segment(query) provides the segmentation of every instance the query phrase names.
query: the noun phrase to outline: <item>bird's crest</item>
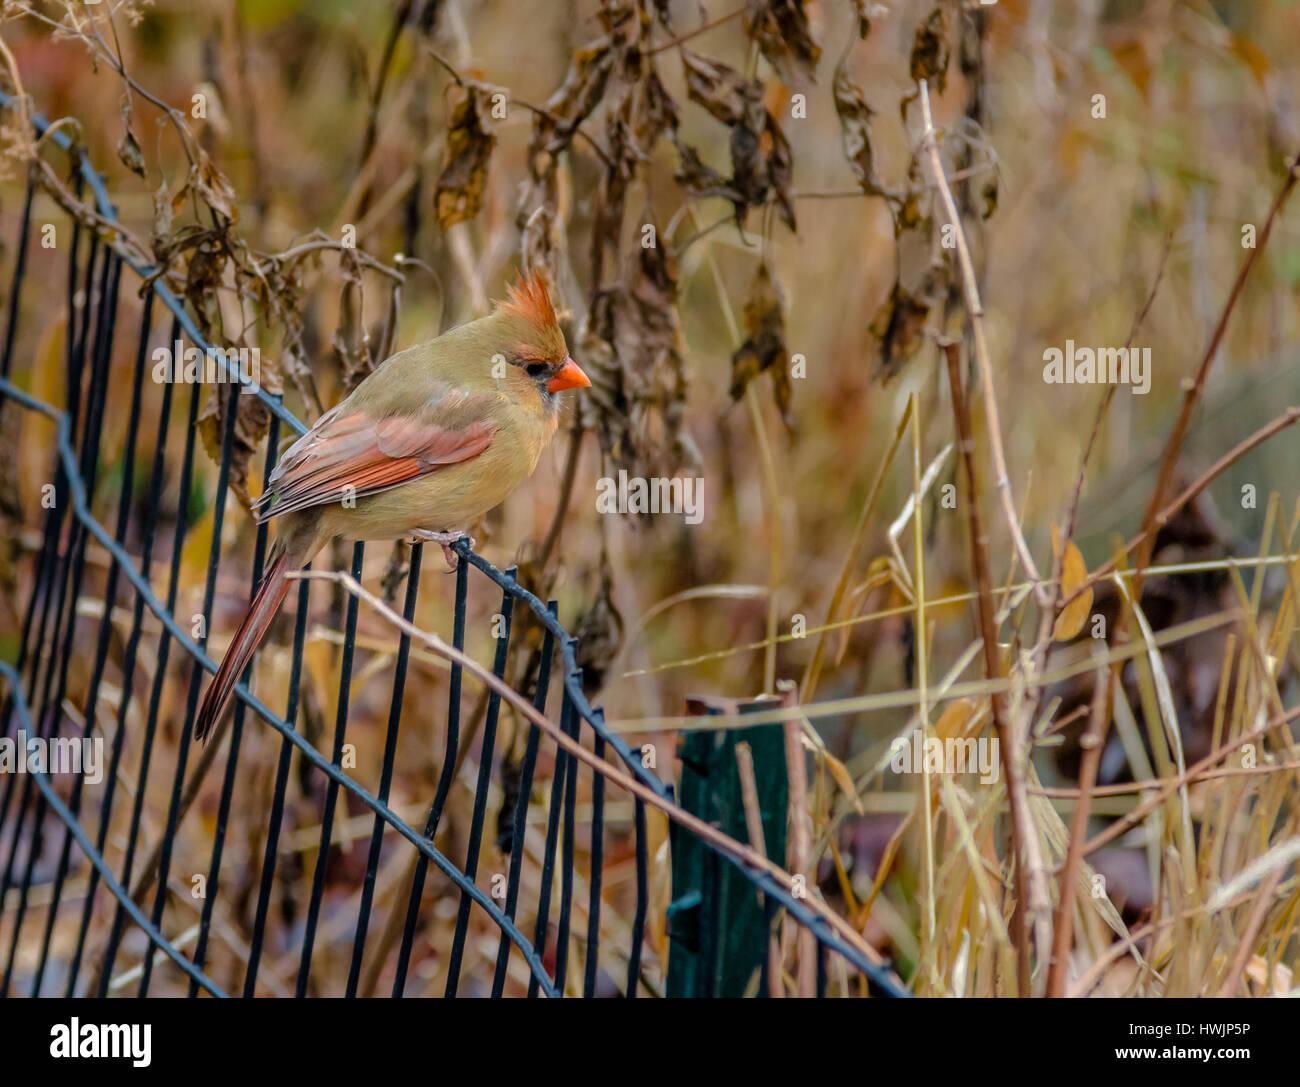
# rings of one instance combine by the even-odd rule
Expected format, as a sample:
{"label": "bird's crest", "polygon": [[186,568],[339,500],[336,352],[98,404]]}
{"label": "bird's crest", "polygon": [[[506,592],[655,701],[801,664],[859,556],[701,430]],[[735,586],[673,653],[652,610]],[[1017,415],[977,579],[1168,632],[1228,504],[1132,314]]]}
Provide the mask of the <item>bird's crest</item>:
{"label": "bird's crest", "polygon": [[540,330],[559,328],[556,316],[546,285],[540,273],[535,270],[521,273],[518,282],[510,287],[508,301],[502,304],[501,309],[529,323]]}

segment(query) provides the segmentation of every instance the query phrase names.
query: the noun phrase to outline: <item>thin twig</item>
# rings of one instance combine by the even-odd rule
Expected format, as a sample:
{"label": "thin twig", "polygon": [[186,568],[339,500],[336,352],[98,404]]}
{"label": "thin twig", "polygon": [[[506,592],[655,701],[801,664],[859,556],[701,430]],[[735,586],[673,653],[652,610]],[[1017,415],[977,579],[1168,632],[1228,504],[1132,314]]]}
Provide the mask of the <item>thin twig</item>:
{"label": "thin twig", "polygon": [[[1211,482],[1248,453],[1278,433],[1300,421],[1300,406],[1294,406],[1234,446],[1175,498],[1156,514],[1151,525],[1141,531],[1123,547],[1119,554],[1093,571],[1081,586],[1063,600],[1061,604],[1063,609],[1096,582],[1111,575],[1116,569],[1119,559],[1129,554],[1156,534],[1160,526],[1206,489]],[[1140,571],[1136,570],[1129,573],[1136,584]],[[1133,593],[1135,600],[1137,595],[1135,587]]]}
{"label": "thin twig", "polygon": [[660,44],[648,50],[647,55],[652,56],[656,54],[681,45],[690,40],[728,22],[746,12],[748,5],[746,4],[724,15],[710,21],[695,29],[666,42]]}
{"label": "thin twig", "polygon": [[923,143],[945,211],[953,228],[976,358],[982,382],[990,448],[993,456],[999,500],[1020,561],[1034,588],[1035,597],[1044,608],[1048,605],[1048,595],[1023,535],[1016,511],[1003,448],[993,375],[985,334],[982,308],[974,268],[959,214],[943,171],[932,120],[927,82],[922,79],[919,85],[924,122]]}
{"label": "thin twig", "polygon": [[[1267,245],[1274,223],[1300,180],[1300,154],[1292,160],[1283,184],[1271,206],[1257,240],[1257,245],[1247,251],[1193,381],[1186,393],[1181,410],[1168,439],[1158,478],[1142,523],[1142,545],[1136,560],[1136,568],[1140,573],[1152,557],[1156,530],[1163,521],[1161,503],[1171,484],[1195,406],[1202,392],[1211,366],[1218,353],[1229,321],[1249,275]],[[1140,576],[1134,579],[1132,589],[1135,602],[1141,600],[1142,580]]]}

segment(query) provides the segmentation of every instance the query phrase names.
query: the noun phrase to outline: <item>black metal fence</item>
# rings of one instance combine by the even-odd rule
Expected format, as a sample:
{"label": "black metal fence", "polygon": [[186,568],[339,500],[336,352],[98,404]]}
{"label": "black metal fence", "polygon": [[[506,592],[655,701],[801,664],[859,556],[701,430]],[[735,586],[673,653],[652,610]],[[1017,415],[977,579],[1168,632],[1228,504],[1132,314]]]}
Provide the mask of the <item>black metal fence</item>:
{"label": "black metal fence", "polygon": [[[643,964],[650,900],[647,802],[635,795],[618,828],[606,819],[606,780],[593,771],[584,809],[585,865],[577,857],[579,760],[530,724],[517,777],[504,896],[484,891],[479,867],[498,730],[500,696],[490,694],[478,741],[478,768],[463,856],[459,863],[434,845],[461,753],[461,666],[451,664],[440,776],[422,826],[405,821],[389,804],[412,640],[399,637],[377,792],[364,789],[344,768],[358,613],[358,598],[348,595],[342,621],[341,668],[331,752],[326,756],[299,728],[310,581],[300,580],[286,702],[281,713],[240,685],[229,730],[206,750],[190,742],[203,672],[215,668],[205,649],[222,562],[222,529],[238,412],[226,410],[214,493],[203,496],[213,512],[198,638],[175,616],[192,499],[201,386],[164,384],[156,414],[142,395],[154,320],[170,320],[171,338],[209,350],[181,302],[105,232],[69,219],[62,407],[21,389],[10,379],[32,235],[33,184],[28,187],[16,242],[0,373],[0,410],[45,416],[54,433],[53,494],[32,559],[31,585],[13,664],[0,662],[4,703],[0,735],[55,740],[106,737],[107,770],[96,785],[78,775],[64,788],[45,771],[0,774],[1,995],[146,993],[169,963],[187,976],[189,993],[323,992],[311,971],[322,936],[327,869],[343,792],[346,805],[369,812],[373,820],[353,922],[330,916],[330,941],[352,940],[345,995],[368,991],[361,981],[369,945],[397,997],[407,992],[414,950],[430,911],[425,891],[430,867],[437,869],[458,898],[453,935],[443,949],[447,996],[460,992],[473,912],[479,911],[500,935],[490,980],[479,970],[468,992],[504,994],[512,956],[521,961],[528,995],[648,991]],[[541,627],[532,703],[545,712],[553,672],[558,676],[561,728],[603,758],[608,752],[655,795],[671,801],[672,793],[584,697],[575,643],[549,605],[462,544],[455,581],[453,643],[463,650],[472,569],[501,596],[493,671],[504,677],[511,632],[530,622]],[[282,737],[272,782],[249,938],[241,948],[242,984],[221,988],[208,970],[236,784],[249,711]],[[262,975],[294,753],[324,793],[310,900],[296,903],[297,975],[292,984],[270,989]],[[897,982],[777,879],[701,838],[713,861],[706,873],[731,864],[753,885],[771,926],[783,912],[811,930],[818,943],[818,990],[826,991],[830,952],[882,993],[899,994]],[[204,772],[224,763],[197,926],[181,910],[172,857]],[[387,831],[409,844],[415,862],[398,938],[373,949],[376,884]],[[119,385],[109,378],[125,275],[144,279],[132,385]],[[630,925],[602,929],[606,844],[631,853]],[[158,826],[145,817],[145,798],[163,732],[178,736],[166,819]],[[115,514],[103,509],[101,439],[106,414],[126,421]],[[522,848],[534,779],[554,748],[540,862]],[[49,131],[45,142],[72,154],[76,192],[88,191],[105,222],[116,218],[101,177],[74,151],[61,131]],[[257,390],[272,415],[267,447],[305,428],[275,396]],[[183,721],[160,721],[163,685],[189,670]],[[403,615],[413,617],[420,585],[421,548],[412,548]],[[160,504],[174,479],[178,514],[167,539]],[[69,701],[69,668],[90,674],[79,706]],[[259,580],[267,543],[266,525],[257,531],[252,580]],[[124,646],[111,653],[116,611],[129,610]],[[167,461],[168,436],[184,431],[180,469]],[[697,928],[708,947],[719,918],[705,911]],[[535,864],[535,901],[523,903],[526,863]],[[151,462],[137,463],[139,438],[155,432]],[[101,721],[109,683],[116,688],[115,722]],[[135,675],[144,651],[152,655],[152,683]],[[585,931],[573,931],[582,919],[576,874],[585,885]],[[131,940],[138,967],[122,972],[122,959]],[[360,578],[364,544],[352,551],[352,575]],[[87,593],[88,555],[94,555],[95,594]],[[711,973],[704,970],[698,992],[711,993]],[[136,765],[123,756],[128,731]],[[755,953],[766,968],[767,942]]]}

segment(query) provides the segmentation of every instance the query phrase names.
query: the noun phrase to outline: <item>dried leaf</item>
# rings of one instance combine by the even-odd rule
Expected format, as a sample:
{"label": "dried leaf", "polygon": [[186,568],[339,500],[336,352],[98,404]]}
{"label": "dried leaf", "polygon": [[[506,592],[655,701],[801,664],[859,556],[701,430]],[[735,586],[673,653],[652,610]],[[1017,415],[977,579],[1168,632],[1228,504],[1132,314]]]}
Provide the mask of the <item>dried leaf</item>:
{"label": "dried leaf", "polygon": [[146,177],[146,169],[145,162],[141,148],[131,128],[131,111],[128,103],[124,101],[122,105],[121,114],[125,131],[123,136],[117,145],[116,149],[119,160],[130,170],[142,179]]}
{"label": "dried leaf", "polygon": [[981,194],[984,204],[982,218],[987,220],[994,214],[998,206],[999,186],[997,174],[993,173],[985,183],[982,189]]}
{"label": "dried leaf", "polygon": [[184,291],[188,301],[195,312],[201,332],[206,336],[210,333],[216,308],[217,292],[221,288],[228,255],[224,240],[212,232],[203,232],[190,238],[194,243],[185,269],[186,279]]}
{"label": "dried leaf", "polygon": [[681,53],[689,98],[709,111],[716,119],[729,126],[742,125],[756,131],[761,125],[764,111],[762,84],[757,80],[748,80],[734,69],[723,63],[683,49]]}
{"label": "dried leaf", "polygon": [[868,0],[852,0],[852,4],[857,20],[857,32],[860,39],[864,40],[870,35],[870,17],[871,13],[868,7]]}
{"label": "dried leaf", "polygon": [[744,17],[745,32],[757,41],[764,56],[782,76],[788,79],[796,66],[810,79],[822,52],[812,37],[804,0],[748,0]]}
{"label": "dried leaf", "polygon": [[[1067,641],[1073,639],[1083,627],[1090,613],[1093,600],[1093,589],[1087,588],[1061,611],[1054,626],[1053,637],[1055,641]],[[1062,577],[1062,598],[1067,599],[1083,586],[1087,578],[1087,569],[1082,556],[1072,540],[1066,541]]]}
{"label": "dried leaf", "polygon": [[880,357],[877,376],[887,382],[896,376],[906,362],[918,352],[924,343],[924,333],[932,301],[919,292],[915,296],[896,281],[889,297],[869,326],[870,333],[880,341]]}
{"label": "dried leaf", "polygon": [[722,196],[741,204],[742,198],[729,179],[702,161],[697,151],[679,140],[673,140],[679,156],[679,164],[673,178],[690,197]]}
{"label": "dried leaf", "polygon": [[876,173],[870,134],[870,121],[874,113],[865,100],[861,90],[849,78],[844,60],[836,68],[833,81],[834,104],[839,118],[844,152],[859,184],[865,193],[876,195],[882,194],[882,186]]}
{"label": "dried leaf", "polygon": [[[643,477],[674,475],[682,466],[699,464],[699,453],[684,424],[687,383],[677,308],[677,281],[675,264],[662,246],[636,248],[623,281],[596,293],[582,343],[582,365],[592,377],[593,387],[583,399],[584,418],[596,432],[603,452],[613,465]],[[644,221],[654,223],[647,208]]]}
{"label": "dried leaf", "polygon": [[173,220],[173,201],[164,176],[153,195],[154,215],[152,229],[152,244],[155,255],[162,262],[160,254],[166,249],[171,239],[171,231]]}
{"label": "dried leaf", "polygon": [[[229,479],[229,487],[247,509],[250,504],[248,482],[251,460],[268,433],[271,417],[270,410],[260,398],[250,394],[236,393],[234,397],[236,414],[232,439]],[[230,405],[232,384],[211,383],[198,419],[198,432],[206,451],[215,463],[220,463],[227,411]],[[262,388],[271,393],[283,392],[278,366],[262,358],[258,377]]]}
{"label": "dried leaf", "polygon": [[593,699],[603,686],[607,672],[623,644],[623,620],[613,601],[613,575],[607,552],[602,548],[598,587],[594,598],[578,619],[573,631],[578,643],[576,663],[583,672],[583,692]]}
{"label": "dried leaf", "polygon": [[865,810],[851,774],[843,762],[827,750],[819,749],[818,756],[824,759],[828,770],[839,788],[853,803],[859,814],[865,814]]}
{"label": "dried leaf", "polygon": [[191,169],[190,183],[212,210],[226,219],[228,223],[235,224],[238,220],[237,195],[229,180],[213,163],[205,151],[199,148],[199,159]]}
{"label": "dried leaf", "polygon": [[340,299],[340,318],[331,340],[331,346],[339,363],[343,387],[349,392],[374,370],[375,360],[366,331],[361,324],[363,281],[361,266],[354,249],[341,250],[340,270],[345,280]]}
{"label": "dried leaf", "polygon": [[496,142],[491,113],[494,95],[507,93],[500,88],[478,83],[467,83],[462,97],[453,108],[446,137],[446,164],[438,180],[435,193],[435,209],[440,228],[445,229],[473,218],[481,209],[486,182],[488,162]]}
{"label": "dried leaf", "polygon": [[606,36],[576,51],[564,82],[545,104],[545,112],[535,116],[529,147],[530,170],[536,180],[553,175],[558,155],[569,146],[578,127],[600,101],[617,55],[612,38]]}
{"label": "dried leaf", "polygon": [[790,146],[785,135],[772,114],[768,112],[761,145],[765,155],[768,179],[777,200],[778,211],[783,221],[792,232],[796,230],[796,220],[792,195],[793,161]]}
{"label": "dried leaf", "polygon": [[943,6],[936,6],[930,14],[916,29],[910,63],[910,74],[913,81],[928,80],[940,94],[944,91],[950,54],[947,38],[948,34],[947,18]]}
{"label": "dried leaf", "polygon": [[765,371],[772,370],[777,402],[787,427],[793,427],[788,370],[789,356],[785,340],[782,293],[771,273],[769,265],[764,260],[757,269],[744,309],[744,324],[746,339],[732,357],[730,395],[734,401],[739,401],[754,378]]}

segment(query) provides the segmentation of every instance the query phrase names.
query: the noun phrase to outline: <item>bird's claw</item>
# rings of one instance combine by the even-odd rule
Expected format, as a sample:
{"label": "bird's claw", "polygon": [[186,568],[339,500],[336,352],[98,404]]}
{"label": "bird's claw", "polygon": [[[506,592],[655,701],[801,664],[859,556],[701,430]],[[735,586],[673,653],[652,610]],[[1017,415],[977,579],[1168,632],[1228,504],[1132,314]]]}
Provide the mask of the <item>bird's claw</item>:
{"label": "bird's claw", "polygon": [[414,542],[429,542],[438,543],[442,549],[448,566],[448,572],[456,571],[460,557],[452,549],[451,545],[462,539],[468,539],[470,548],[475,547],[475,540],[463,531],[441,532],[417,529],[413,531],[410,540]]}

